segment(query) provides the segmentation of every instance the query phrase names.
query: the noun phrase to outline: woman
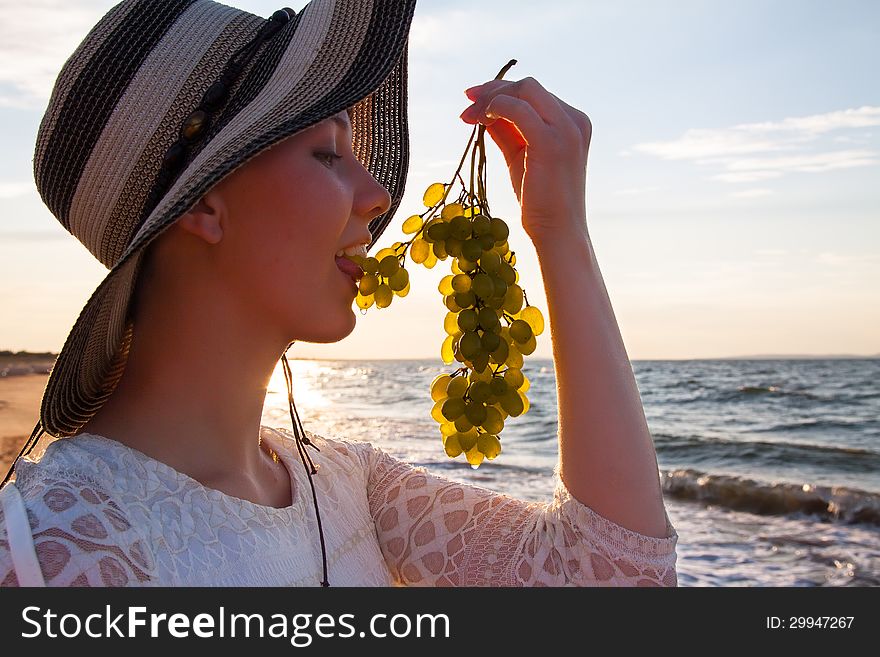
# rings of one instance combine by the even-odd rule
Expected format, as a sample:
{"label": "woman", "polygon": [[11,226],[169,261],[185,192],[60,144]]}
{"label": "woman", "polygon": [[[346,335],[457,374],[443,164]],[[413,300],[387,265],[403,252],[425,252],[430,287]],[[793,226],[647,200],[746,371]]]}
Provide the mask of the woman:
{"label": "woman", "polygon": [[[483,122],[506,158],[524,224],[540,259],[547,295],[559,393],[560,461],[553,503],[530,503],[446,479],[404,463],[368,443],[327,439],[301,430],[290,395],[293,433],[259,425],[267,385],[280,356],[290,383],[285,353],[292,341],[336,342],[353,331],[355,285],[337,265],[336,253],[374,245],[399,203],[406,169],[405,48],[414,2],[312,2],[298,15],[284,9],[267,21],[207,0],[126,0],[104,17],[62,71],[41,129],[34,164],[39,189],[54,214],[112,270],[81,314],[49,379],[38,427],[57,437],[39,461],[18,458],[15,484],[4,487],[0,536],[0,580],[3,584],[94,585],[675,585],[675,532],[664,510],[655,455],[636,385],[589,240],[585,215],[585,168],[592,128],[587,117],[531,80],[489,82],[466,92],[473,103],[460,117],[467,123]],[[88,111],[77,114],[67,105],[89,97]],[[137,56],[110,57],[114,47],[132,49]],[[84,155],[75,151],[91,128],[93,136]]]}

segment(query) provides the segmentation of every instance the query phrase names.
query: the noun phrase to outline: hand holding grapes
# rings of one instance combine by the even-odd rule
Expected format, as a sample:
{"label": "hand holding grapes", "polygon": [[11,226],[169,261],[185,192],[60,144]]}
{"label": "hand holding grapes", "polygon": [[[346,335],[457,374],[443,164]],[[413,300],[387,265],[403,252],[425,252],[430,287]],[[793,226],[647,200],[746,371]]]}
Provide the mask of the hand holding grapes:
{"label": "hand holding grapes", "polygon": [[505,157],[514,189],[521,206],[523,227],[533,241],[568,237],[574,230],[578,235],[586,232],[585,207],[586,165],[593,126],[587,115],[557,98],[530,76],[519,81],[493,80],[467,91],[468,97],[474,102],[460,117],[467,123],[482,123]]}

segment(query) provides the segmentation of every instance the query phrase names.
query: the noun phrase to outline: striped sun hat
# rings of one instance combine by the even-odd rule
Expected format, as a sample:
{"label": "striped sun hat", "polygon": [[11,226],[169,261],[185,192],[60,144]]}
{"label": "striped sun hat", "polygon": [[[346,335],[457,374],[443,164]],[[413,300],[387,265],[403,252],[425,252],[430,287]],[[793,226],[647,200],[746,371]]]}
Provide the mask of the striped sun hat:
{"label": "striped sun hat", "polygon": [[391,195],[390,209],[370,222],[372,248],[394,215],[403,194],[409,155],[407,112],[407,42],[416,0],[313,0],[298,14],[289,8],[277,11],[269,20],[210,0],[125,0],[111,9],[94,27],[61,70],[38,132],[34,162],[36,185],[47,206],[64,227],[110,270],[81,311],[51,372],[43,396],[39,421],[29,443],[44,432],[56,437],[72,436],[94,415],[114,390],[125,365],[132,333],[128,307],[145,247],[199,200],[218,181],[269,146],[350,107],[354,154]]}

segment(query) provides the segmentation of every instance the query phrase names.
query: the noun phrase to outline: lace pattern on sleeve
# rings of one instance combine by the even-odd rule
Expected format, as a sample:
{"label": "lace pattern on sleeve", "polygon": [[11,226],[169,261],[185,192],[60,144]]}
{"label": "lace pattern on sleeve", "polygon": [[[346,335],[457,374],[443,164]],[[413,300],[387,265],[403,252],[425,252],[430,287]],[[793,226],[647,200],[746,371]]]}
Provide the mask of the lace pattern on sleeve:
{"label": "lace pattern on sleeve", "polygon": [[[119,586],[148,584],[151,578],[152,556],[120,506],[97,485],[74,474],[66,476],[55,473],[30,482],[23,493],[37,557],[47,586]],[[0,517],[0,586],[18,586],[6,537],[5,522]]]}
{"label": "lace pattern on sleeve", "polygon": [[606,519],[570,495],[557,473],[553,502],[548,503],[528,502],[472,485],[455,482],[399,460],[380,449],[370,446],[367,453],[369,506],[375,522],[380,547],[394,578],[402,585],[432,586],[677,586],[675,545],[678,538],[667,516],[667,538],[651,537],[634,532]]}

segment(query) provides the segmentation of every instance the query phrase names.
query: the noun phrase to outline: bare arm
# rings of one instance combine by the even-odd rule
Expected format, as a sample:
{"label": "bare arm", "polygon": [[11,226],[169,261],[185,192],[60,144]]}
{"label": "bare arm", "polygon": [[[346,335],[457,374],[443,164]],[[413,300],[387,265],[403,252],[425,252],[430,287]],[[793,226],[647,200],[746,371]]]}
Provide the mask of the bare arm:
{"label": "bare arm", "polygon": [[559,402],[560,475],[572,495],[596,512],[626,528],[652,537],[667,537],[666,520],[654,448],[631,367],[588,234],[585,197],[586,164],[593,127],[588,117],[547,91],[533,77],[514,82],[496,79],[467,92],[474,105],[461,116],[467,123],[481,121],[506,158],[514,190],[521,204],[523,227],[532,239],[540,262],[547,297]]}
{"label": "bare arm", "polygon": [[627,528],[654,537],[666,537],[666,524],[655,451],[632,370],[590,240],[586,235],[536,243],[547,297],[558,394],[561,477],[573,496],[600,514]]}

